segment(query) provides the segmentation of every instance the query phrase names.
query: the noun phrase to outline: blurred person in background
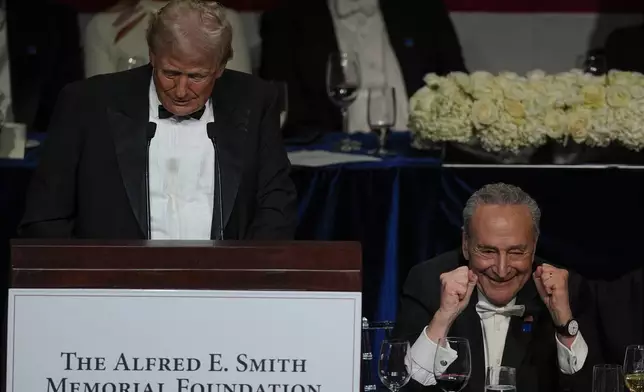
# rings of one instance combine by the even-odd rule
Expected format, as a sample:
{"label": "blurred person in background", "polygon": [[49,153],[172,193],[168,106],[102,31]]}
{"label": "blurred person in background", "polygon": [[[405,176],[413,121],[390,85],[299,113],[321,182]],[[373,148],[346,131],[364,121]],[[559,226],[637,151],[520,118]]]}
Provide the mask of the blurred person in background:
{"label": "blurred person in background", "polygon": [[[126,70],[147,64],[149,60],[145,36],[150,16],[167,4],[168,0],[122,0],[106,11],[95,14],[88,24],[84,44],[85,72],[86,77]],[[234,31],[232,44],[234,54],[232,60],[226,65],[228,69],[252,73],[249,49],[239,14],[233,10],[227,8],[226,15]]]}
{"label": "blurred person in background", "polygon": [[342,128],[341,111],[329,101],[326,89],[326,66],[329,53],[340,51],[356,53],[359,59],[362,87],[355,102],[349,108],[349,131],[368,131],[367,116],[367,94],[364,87],[386,85],[396,88],[397,118],[394,130],[407,130],[408,100],[424,83],[422,78],[429,73],[446,74],[453,71],[466,71],[459,41],[447,9],[441,0],[285,0],[282,6],[263,15],[261,25],[262,50],[260,76],[268,80],[287,82],[288,89],[288,119],[284,130],[285,136],[295,136],[308,130],[338,131]]}
{"label": "blurred person in background", "polygon": [[615,69],[623,71],[627,71],[644,73],[644,22],[639,25],[620,28],[613,31],[608,37],[605,44],[605,53],[608,69]]}

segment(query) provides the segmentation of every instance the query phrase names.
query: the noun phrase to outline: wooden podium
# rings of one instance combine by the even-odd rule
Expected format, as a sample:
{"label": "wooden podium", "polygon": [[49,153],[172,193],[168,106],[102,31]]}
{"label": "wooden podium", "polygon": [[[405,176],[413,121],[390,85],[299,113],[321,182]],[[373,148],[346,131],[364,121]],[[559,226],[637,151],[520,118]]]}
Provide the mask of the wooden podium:
{"label": "wooden podium", "polygon": [[[192,333],[195,339],[210,340],[209,330],[218,338],[216,345],[224,346],[232,341],[239,343],[242,354],[237,354],[237,372],[244,368],[239,360],[255,349],[264,355],[287,356],[302,352],[300,347],[326,339],[306,320],[315,318],[316,313],[309,309],[319,303],[321,312],[345,312],[344,324],[349,325],[349,318],[358,320],[350,334],[330,324],[326,327],[330,334],[338,333],[334,339],[355,344],[350,362],[355,366],[353,377],[359,379],[360,332],[361,250],[359,243],[331,242],[145,241],[122,242],[17,240],[12,242],[9,318],[7,357],[7,391],[14,391],[11,381],[25,384],[27,361],[24,350],[37,352],[38,367],[31,370],[53,373],[61,366],[61,356],[69,361],[72,357],[62,349],[48,347],[52,340],[42,340],[44,335],[57,342],[67,340],[71,351],[86,348],[87,358],[102,358],[105,363],[115,362],[117,353],[109,351],[138,330],[134,326],[151,323],[146,330],[171,328],[165,312],[151,313],[148,317],[158,321],[149,321],[141,315],[160,303],[171,312],[181,313],[186,309],[210,301],[204,311],[186,313],[186,331],[169,330],[162,335],[182,340],[181,346],[203,367],[197,381],[177,378],[179,384],[151,390],[174,391],[189,390],[187,382],[203,383],[214,375],[206,372],[206,357],[219,354],[195,353],[196,348],[209,344],[189,340]],[[37,383],[39,390],[75,390],[71,380],[76,376],[79,390],[101,387],[91,383],[128,383],[129,374],[115,371],[112,376],[121,381],[99,380],[104,375],[87,369],[71,369],[71,361],[61,376],[45,377]],[[168,346],[166,355],[154,344],[140,347],[136,345],[155,333],[149,331],[119,349],[125,352],[130,347],[132,356],[150,356],[178,358],[177,348]],[[268,363],[257,359],[254,363],[257,371],[249,376],[227,373],[229,383],[253,380]],[[312,368],[306,376],[315,379],[325,353],[319,358],[313,356],[294,369]],[[299,326],[293,333],[293,348],[281,329]],[[267,342],[266,348],[258,347],[271,339],[276,342],[283,338],[283,353]],[[253,330],[267,336],[249,346],[245,343],[253,338]],[[97,319],[112,311],[112,316],[95,325],[91,315],[95,309]],[[237,317],[240,321],[238,337],[234,326],[222,325]],[[121,320],[111,329],[95,333],[112,320]],[[82,323],[88,323],[70,337],[65,334]],[[299,374],[289,375],[294,382],[305,383]],[[165,377],[167,373],[148,369],[148,373]],[[264,304],[273,311],[256,320],[265,309]],[[308,384],[308,390],[314,390],[321,380]],[[312,331],[308,338],[301,337],[302,329]],[[33,343],[20,343],[28,333]],[[129,332],[114,332],[122,326],[128,326]],[[257,323],[257,329],[247,329],[247,323]],[[209,325],[208,329],[198,329],[201,321]],[[97,343],[102,339],[115,341],[104,345]],[[358,392],[359,380],[349,388]],[[150,301],[145,307],[139,307],[140,301]],[[347,295],[353,298],[348,308],[346,299]],[[326,351],[323,346],[311,350]],[[62,326],[69,318],[76,320]],[[211,363],[210,372],[218,368]],[[112,293],[128,293],[116,297]],[[43,302],[34,302],[41,295]]]}

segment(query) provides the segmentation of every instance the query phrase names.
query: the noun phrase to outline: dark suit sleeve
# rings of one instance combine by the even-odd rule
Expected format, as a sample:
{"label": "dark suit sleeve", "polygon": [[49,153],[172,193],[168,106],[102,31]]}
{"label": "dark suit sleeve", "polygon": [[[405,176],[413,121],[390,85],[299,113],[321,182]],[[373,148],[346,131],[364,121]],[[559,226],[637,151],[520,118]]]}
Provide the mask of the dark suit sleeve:
{"label": "dark suit sleeve", "polygon": [[283,145],[279,123],[279,114],[277,94],[275,89],[269,89],[265,103],[266,107],[260,124],[258,172],[258,187],[256,212],[250,229],[251,239],[260,240],[293,240],[297,223],[297,203],[295,187],[290,177],[290,163]]}
{"label": "dark suit sleeve", "polygon": [[63,89],[59,97],[50,125],[38,167],[35,171],[27,194],[25,214],[19,227],[19,235],[23,237],[44,238],[72,238],[75,215],[76,195],[76,172],[81,153],[82,143],[81,125],[77,120],[82,111],[81,107],[83,100],[74,84]]}
{"label": "dark suit sleeve", "polygon": [[588,347],[588,355],[581,370],[573,375],[561,375],[561,382],[560,389],[564,391],[577,391],[581,392],[590,390],[592,386],[592,378],[593,366],[597,364],[604,363],[602,356],[597,326],[597,316],[595,304],[592,298],[591,288],[589,282],[579,275],[571,271],[569,277],[569,298],[572,312],[574,317],[578,320],[581,333]]}
{"label": "dark suit sleeve", "polygon": [[[408,340],[412,347],[437,310],[434,305],[430,300],[431,294],[431,290],[437,286],[427,283],[427,277],[436,275],[427,271],[426,265],[422,264],[412,268],[403,287],[400,300],[399,309],[393,334],[394,337],[402,339]],[[440,391],[437,387],[433,386],[427,387],[412,379],[402,390],[406,392],[419,392]],[[440,287],[440,282],[435,283]]]}
{"label": "dark suit sleeve", "polygon": [[467,72],[461,46],[455,28],[451,19],[449,11],[442,0],[432,0],[425,3],[431,8],[429,15],[433,15],[432,21],[435,25],[431,32],[438,32],[438,37],[432,41],[437,45],[438,54],[438,62],[439,68],[436,72],[442,75],[458,71]]}
{"label": "dark suit sleeve", "polygon": [[408,339],[412,345],[423,330],[428,324],[436,310],[429,301],[425,279],[425,271],[421,272],[419,267],[415,267],[411,269],[402,289],[394,333],[396,337]]}

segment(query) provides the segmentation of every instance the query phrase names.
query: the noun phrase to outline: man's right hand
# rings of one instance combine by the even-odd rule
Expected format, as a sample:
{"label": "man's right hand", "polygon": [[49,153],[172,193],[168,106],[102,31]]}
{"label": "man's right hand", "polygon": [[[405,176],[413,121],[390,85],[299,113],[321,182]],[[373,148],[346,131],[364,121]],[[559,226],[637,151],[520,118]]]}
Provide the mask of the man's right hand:
{"label": "man's right hand", "polygon": [[429,339],[437,343],[440,338],[446,336],[453,322],[467,306],[469,302],[477,282],[477,277],[468,267],[464,266],[449,272],[441,274],[440,278],[441,284],[441,290],[440,307],[430,322],[426,332]]}

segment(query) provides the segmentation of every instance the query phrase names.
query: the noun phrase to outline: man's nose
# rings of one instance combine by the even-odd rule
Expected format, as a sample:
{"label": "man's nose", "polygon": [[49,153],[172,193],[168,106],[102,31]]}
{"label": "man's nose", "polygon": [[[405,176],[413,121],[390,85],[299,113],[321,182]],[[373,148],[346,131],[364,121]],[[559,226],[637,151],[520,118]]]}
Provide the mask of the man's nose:
{"label": "man's nose", "polygon": [[188,85],[189,81],[187,76],[183,75],[178,78],[178,81],[176,85],[175,94],[177,98],[181,99],[186,97],[188,93]]}
{"label": "man's nose", "polygon": [[498,259],[496,271],[499,277],[503,279],[504,278],[508,275],[509,271],[507,256],[505,253],[501,253]]}

